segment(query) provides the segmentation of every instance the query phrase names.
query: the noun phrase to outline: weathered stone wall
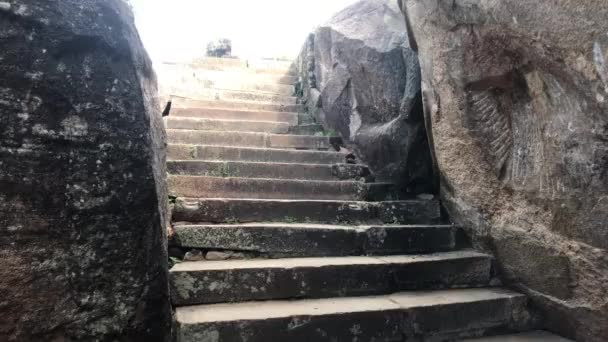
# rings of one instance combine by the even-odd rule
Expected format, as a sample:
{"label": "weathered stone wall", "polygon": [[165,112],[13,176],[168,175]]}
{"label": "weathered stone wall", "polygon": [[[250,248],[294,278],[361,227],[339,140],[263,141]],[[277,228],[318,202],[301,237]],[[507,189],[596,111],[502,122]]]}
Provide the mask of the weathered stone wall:
{"label": "weathered stone wall", "polygon": [[406,192],[418,193],[432,191],[431,159],[425,132],[420,91],[420,70],[416,53],[410,47],[404,21],[395,0],[362,0],[348,7],[339,13],[309,36],[296,63],[300,74],[300,94],[305,101],[309,112],[327,129],[339,133],[362,161],[368,165],[378,180],[397,183]]}
{"label": "weathered stone wall", "polygon": [[121,0],[9,0],[0,2],[0,177],[0,341],[166,340],[169,331],[170,313],[168,297],[166,243],[164,221],[166,207],[165,174],[165,139],[156,96],[156,80],[148,57],[139,39],[128,4]]}
{"label": "weathered stone wall", "polygon": [[442,197],[452,217],[467,228],[478,245],[493,251],[506,281],[528,294],[544,316],[547,328],[580,341],[607,341],[608,337],[608,68],[608,2],[601,0],[518,1],[514,0],[403,0],[418,45],[422,70],[422,85],[425,110],[431,124],[434,149],[442,179]]}

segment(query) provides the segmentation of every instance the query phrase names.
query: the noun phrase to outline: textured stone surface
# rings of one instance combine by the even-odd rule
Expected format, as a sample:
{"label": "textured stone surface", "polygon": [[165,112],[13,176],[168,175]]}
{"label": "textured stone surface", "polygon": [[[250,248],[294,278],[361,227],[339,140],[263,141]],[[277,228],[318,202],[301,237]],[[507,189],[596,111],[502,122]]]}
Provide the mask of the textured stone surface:
{"label": "textured stone surface", "polygon": [[230,222],[284,222],[288,216],[290,221],[301,222],[332,223],[381,223],[426,224],[438,223],[441,218],[438,200],[420,200],[377,202],[334,201],[294,200],[233,199],[199,199],[177,198],[173,215],[174,222],[211,222],[215,223]]}
{"label": "textured stone surface", "polygon": [[0,173],[0,341],[164,340],[171,320],[168,303],[167,266],[164,226],[166,203],[164,179],[165,141],[156,96],[156,80],[149,60],[135,29],[131,12],[123,0],[11,0],[0,3]]}
{"label": "textured stone surface", "polygon": [[175,236],[172,242],[179,247],[190,248],[236,250],[256,252],[268,257],[367,255],[386,255],[416,253],[424,253],[453,250],[456,246],[456,238],[462,229],[449,225],[425,226],[410,225],[406,226],[360,226],[324,225],[305,223],[253,223],[255,224],[203,225],[174,225]]}
{"label": "textured stone surface", "polygon": [[[221,262],[186,262],[178,264],[171,269],[170,279],[172,302],[178,306],[198,304],[291,298],[323,298],[382,294],[408,290],[460,287],[475,287],[487,285],[490,279],[490,268],[491,258],[487,255],[469,251],[457,251],[425,255],[403,256],[361,256],[252,260],[233,260]],[[229,254],[224,257],[214,260],[228,260]]]}
{"label": "textured stone surface", "polygon": [[580,341],[608,341],[608,146],[608,68],[606,61],[608,50],[608,3],[600,0],[583,2],[572,0],[529,2],[510,0],[432,1],[410,0],[404,2],[419,49],[422,69],[423,95],[427,119],[432,125],[434,148],[442,179],[442,196],[449,212],[458,223],[468,227],[476,242],[495,252],[506,279],[526,292],[545,315],[549,329]]}
{"label": "textured stone surface", "polygon": [[511,331],[525,328],[528,323],[528,318],[525,312],[526,300],[524,296],[498,289],[466,289],[460,290],[408,292],[384,296],[370,297],[338,298],[315,300],[255,302],[184,307],[176,309],[177,335],[182,341],[236,341],[244,339],[254,342],[279,341],[410,341],[422,340],[439,341],[458,340],[463,337],[477,336],[495,331]]}
{"label": "textured stone surface", "polygon": [[410,48],[403,18],[395,1],[387,0],[363,0],[345,9],[315,31],[307,41],[297,63],[300,73],[302,95],[307,102],[307,108],[326,128],[337,131],[352,147],[361,160],[368,165],[380,181],[391,181],[400,185],[403,190],[413,192],[428,191],[432,172],[420,97],[420,71],[416,53]]}

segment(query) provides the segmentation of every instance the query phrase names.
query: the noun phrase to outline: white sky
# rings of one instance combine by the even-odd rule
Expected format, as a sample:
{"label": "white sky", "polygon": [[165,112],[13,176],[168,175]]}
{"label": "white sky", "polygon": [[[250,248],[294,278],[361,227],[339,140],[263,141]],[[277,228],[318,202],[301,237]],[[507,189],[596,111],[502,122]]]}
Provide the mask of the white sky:
{"label": "white sky", "polygon": [[130,0],[136,15],[137,25],[148,52],[155,61],[183,61],[203,55],[207,44],[211,40],[224,37],[233,40],[233,54],[243,57],[295,57],[309,32],[329,19],[332,15],[357,0]]}

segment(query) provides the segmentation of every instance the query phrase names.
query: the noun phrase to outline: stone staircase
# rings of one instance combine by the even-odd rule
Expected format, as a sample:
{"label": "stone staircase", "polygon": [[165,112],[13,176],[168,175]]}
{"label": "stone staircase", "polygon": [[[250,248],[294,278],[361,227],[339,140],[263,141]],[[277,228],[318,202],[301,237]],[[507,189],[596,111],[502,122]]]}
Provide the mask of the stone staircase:
{"label": "stone staircase", "polygon": [[401,199],[390,184],[374,182],[369,170],[346,151],[338,149],[339,139],[326,136],[304,113],[293,94],[295,78],[288,65],[253,66],[238,60],[200,62],[215,86],[198,92],[199,100],[174,97],[173,109],[166,123],[169,141],[168,186],[173,200],[171,254],[185,260],[174,265],[170,272],[171,297],[175,310],[175,337],[177,341],[225,342],[338,341],[441,341],[526,330],[530,323],[525,296],[492,286],[492,257],[466,248],[459,227],[441,224],[438,200],[430,197]]}

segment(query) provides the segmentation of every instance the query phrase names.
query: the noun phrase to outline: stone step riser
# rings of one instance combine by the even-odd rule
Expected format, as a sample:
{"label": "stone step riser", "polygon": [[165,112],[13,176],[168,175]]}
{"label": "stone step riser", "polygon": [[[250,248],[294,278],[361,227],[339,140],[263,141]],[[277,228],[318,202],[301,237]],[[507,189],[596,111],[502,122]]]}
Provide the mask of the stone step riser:
{"label": "stone step riser", "polygon": [[268,92],[276,92],[283,95],[293,95],[295,90],[295,84],[299,81],[297,76],[274,74],[260,74],[241,69],[231,69],[226,71],[214,70],[193,70],[187,74],[194,73],[194,77],[185,79],[195,83],[191,85],[201,88],[213,88],[243,90],[256,90]]}
{"label": "stone step riser", "polygon": [[[347,300],[310,300],[311,304],[302,304],[286,302],[258,303],[244,303],[236,306],[235,310],[227,310],[225,304],[203,306],[192,308],[178,308],[176,313],[177,327],[177,337],[182,341],[195,341],[202,336],[212,336],[215,342],[242,341],[245,335],[248,342],[288,341],[292,342],[335,341],[453,341],[472,336],[482,336],[495,331],[508,332],[526,329],[529,324],[522,316],[527,310],[525,297],[510,294],[483,297],[474,295],[470,298],[463,292],[472,290],[449,290],[441,292],[443,296],[449,296],[452,291],[459,301],[439,300],[429,301],[425,299],[434,293],[410,294],[360,298]],[[269,317],[253,314],[257,310]],[[275,313],[276,310],[283,310],[285,314]],[[221,319],[211,319],[216,314]],[[200,322],[195,321],[197,317],[203,318]],[[414,298],[407,300],[405,296]],[[298,307],[290,309],[291,305]]]}
{"label": "stone step riser", "polygon": [[[252,225],[240,224],[230,225],[173,225],[174,237],[170,244],[186,249],[223,250],[254,252],[271,258],[290,257],[311,257],[369,255],[388,255],[452,251],[457,245],[457,235],[462,233],[460,229],[452,226],[393,226],[351,227],[317,226],[306,224],[256,224]],[[290,217],[284,217],[287,222],[294,219]]]}
{"label": "stone step riser", "polygon": [[285,122],[293,126],[298,125],[298,114],[294,113],[278,112],[251,111],[228,110],[213,108],[203,108],[199,109],[185,108],[175,108],[171,110],[171,117],[186,117],[208,119],[239,120],[254,121],[277,122]]}
{"label": "stone step riser", "polygon": [[292,180],[319,180],[323,181],[350,180],[358,180],[370,176],[369,170],[365,167],[360,165],[350,164],[319,165],[309,164],[289,164],[267,163],[259,163],[224,161],[170,161],[167,163],[168,169],[168,173],[175,175],[211,176],[218,177],[261,178],[266,178]]}
{"label": "stone step riser", "polygon": [[166,125],[167,129],[197,130],[208,131],[220,131],[243,132],[272,133],[270,134],[284,134],[288,133],[290,127],[289,123],[274,122],[252,121],[222,120],[207,119],[189,118],[171,117],[166,120]]}
{"label": "stone step riser", "polygon": [[288,78],[292,80],[298,77],[294,69],[292,68],[272,68],[258,67],[236,66],[225,66],[215,65],[203,66],[197,65],[195,69],[200,73],[211,72],[238,73],[244,75],[260,76],[267,78]]}
{"label": "stone step riser", "polygon": [[239,65],[225,65],[214,63],[203,63],[201,64],[197,63],[194,67],[195,70],[202,73],[210,71],[219,72],[236,72],[244,74],[271,76],[279,77],[283,76],[288,77],[297,77],[296,73],[293,67],[274,67],[254,66],[245,64]]}
{"label": "stone step riser", "polygon": [[282,150],[278,149],[248,148],[214,146],[180,145],[170,144],[168,147],[168,159],[173,160],[210,160],[233,161],[258,162],[295,163],[322,164],[341,164],[346,162],[346,155],[337,152],[315,151]]}
{"label": "stone step riser", "polygon": [[173,104],[175,108],[218,108],[225,109],[248,110],[283,112],[296,113],[304,111],[304,107],[300,104],[294,105],[272,104],[237,101],[222,101],[216,100],[194,99],[179,97],[174,97]]}
{"label": "stone step riser", "polygon": [[206,57],[197,60],[189,65],[191,67],[203,71],[209,70],[212,71],[222,71],[239,70],[243,72],[262,74],[276,74],[280,75],[289,74],[295,74],[296,70],[292,61],[278,61],[256,60],[249,60],[234,58],[226,58]]}
{"label": "stone step riser", "polygon": [[386,223],[417,224],[431,224],[438,223],[441,219],[439,202],[435,200],[419,200],[384,202],[360,202],[288,200],[256,200],[234,199],[199,199],[177,198],[173,212],[173,222],[209,222],[213,223],[238,222],[242,223],[253,222],[284,222],[287,216],[296,222],[307,222],[337,224],[382,224]]}
{"label": "stone step riser", "polygon": [[247,83],[221,82],[217,82],[215,87],[219,89],[224,89],[245,91],[254,92],[265,92],[277,95],[288,96],[294,96],[295,91],[295,87],[293,85],[265,83],[253,83],[255,82]]}
{"label": "stone step riser", "polygon": [[302,124],[304,125],[299,125],[290,127],[289,132],[290,134],[299,135],[322,135],[324,134],[323,127],[319,125],[313,124]]}
{"label": "stone step riser", "polygon": [[185,87],[179,88],[183,91],[191,91],[194,89],[214,89],[231,90],[253,92],[262,92],[276,95],[289,96],[294,96],[295,92],[295,86],[291,84],[282,84],[271,78],[269,79],[255,75],[244,73],[205,72],[195,77],[195,83]]}
{"label": "stone step riser", "polygon": [[252,92],[233,90],[209,89],[200,89],[198,90],[188,91],[188,94],[177,94],[179,95],[204,99],[223,101],[244,101],[264,104],[279,105],[297,105],[297,98],[293,96],[276,95],[262,92]]}
{"label": "stone step riser", "polygon": [[272,134],[262,133],[232,132],[205,131],[189,130],[178,130],[168,129],[167,132],[168,141],[173,144],[186,144],[199,145],[222,146],[265,148],[276,148],[283,149],[287,148],[315,150],[328,150],[331,146],[330,139],[326,137]]}
{"label": "stone step riser", "polygon": [[[490,269],[491,259],[487,256],[476,253],[451,252],[446,256],[437,255],[412,257],[365,257],[321,258],[321,262],[310,263],[307,259],[258,260],[242,261],[208,261],[184,263],[174,267],[170,274],[172,301],[176,306],[277,299],[346,297],[385,294],[408,290],[449,288],[454,287],[475,287],[486,286],[490,279]],[[203,265],[202,269],[197,269],[197,265]]]}
{"label": "stone step riser", "polygon": [[168,175],[167,180],[170,195],[180,197],[211,198],[239,198],[262,199],[299,199],[303,198],[317,200],[352,200],[356,201],[381,200],[388,186],[381,188],[380,184],[368,184],[360,182],[346,181],[305,181],[293,180],[246,178],[234,178],[229,175],[225,177],[185,176]]}

